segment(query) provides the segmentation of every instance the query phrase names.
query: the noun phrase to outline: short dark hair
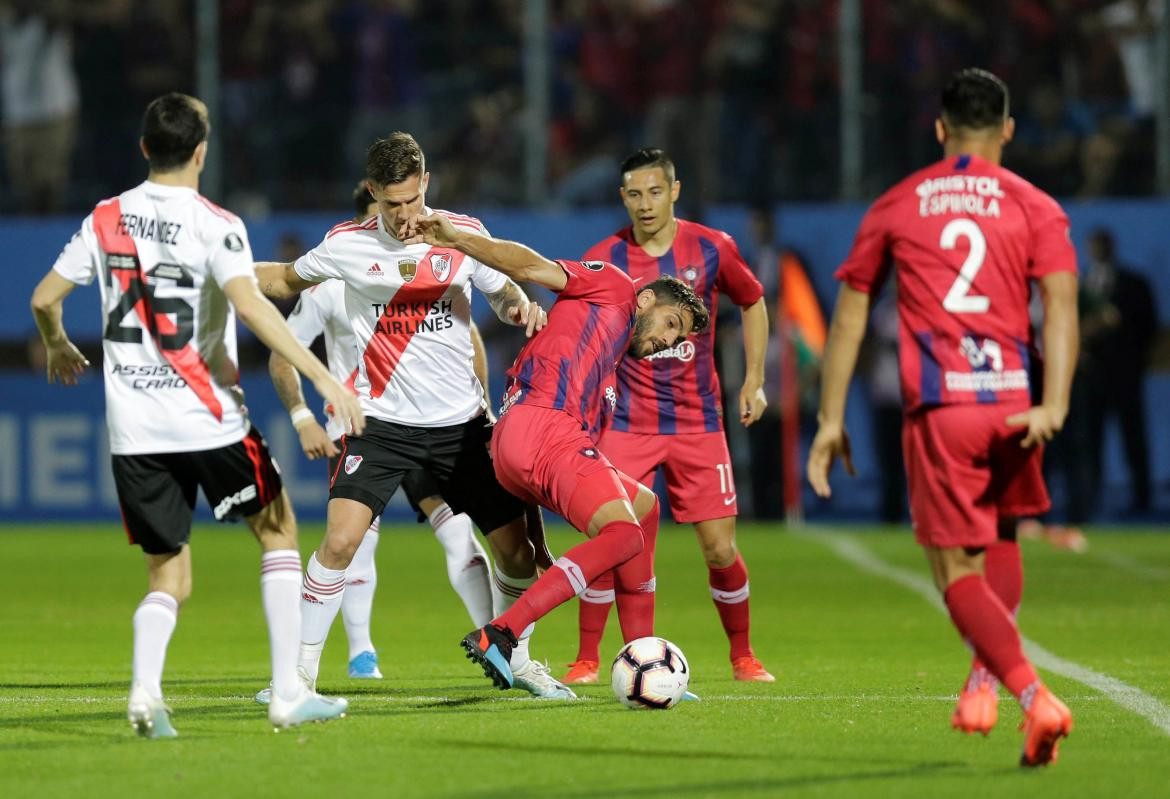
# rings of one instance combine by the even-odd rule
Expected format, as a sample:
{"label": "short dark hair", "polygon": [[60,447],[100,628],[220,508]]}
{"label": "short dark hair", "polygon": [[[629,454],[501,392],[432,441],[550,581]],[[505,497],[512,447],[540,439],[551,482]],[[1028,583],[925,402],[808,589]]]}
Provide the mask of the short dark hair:
{"label": "short dark hair", "polygon": [[375,202],[368,188],[365,180],[361,180],[356,186],[353,193],[353,200],[355,215],[355,219],[359,218],[363,220],[367,217],[368,208],[371,203]]}
{"label": "short dark hair", "polygon": [[1007,117],[1009,110],[1009,90],[1005,83],[991,72],[977,68],[967,68],[955,73],[944,88],[941,96],[942,118],[949,127],[979,130],[1001,126]]}
{"label": "short dark hair", "polygon": [[421,176],[425,171],[425,157],[417,141],[408,133],[397,131],[385,138],[376,140],[367,151],[366,176],[374,185],[381,186],[398,184],[415,175]]}
{"label": "short dark hair", "polygon": [[658,304],[673,305],[690,311],[693,318],[691,333],[700,333],[707,329],[709,322],[709,313],[706,307],[690,286],[677,278],[667,275],[661,275],[656,279],[642,288],[654,291]]}
{"label": "short dark hair", "polygon": [[668,181],[672,183],[675,179],[675,167],[673,162],[665,151],[660,148],[642,148],[623,160],[620,169],[620,178],[623,182],[625,174],[634,170],[657,167],[662,169]]}
{"label": "short dark hair", "polygon": [[177,92],[171,92],[158,97],[147,106],[143,119],[142,136],[151,170],[161,172],[174,171],[182,167],[190,161],[197,146],[208,138],[209,122],[206,106],[197,98]]}

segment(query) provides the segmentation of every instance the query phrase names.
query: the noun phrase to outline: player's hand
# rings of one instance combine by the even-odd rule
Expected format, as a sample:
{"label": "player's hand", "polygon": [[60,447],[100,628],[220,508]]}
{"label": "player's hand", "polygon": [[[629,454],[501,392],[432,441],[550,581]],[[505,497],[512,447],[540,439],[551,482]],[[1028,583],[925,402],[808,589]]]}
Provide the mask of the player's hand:
{"label": "player's hand", "polygon": [[335,457],[339,451],[322,426],[314,418],[305,420],[296,428],[299,436],[301,445],[306,457],[311,460],[326,457]]}
{"label": "player's hand", "polygon": [[78,376],[91,364],[75,345],[66,338],[63,342],[50,346],[46,344],[47,379],[50,384],[57,382],[68,386],[76,385]]}
{"label": "player's hand", "polygon": [[1023,448],[1028,448],[1051,441],[1056,434],[1061,430],[1066,416],[1066,412],[1047,406],[1041,405],[1030,408],[1026,411],[1011,416],[1006,419],[1006,424],[1010,427],[1027,427],[1027,432],[1019,445]]}
{"label": "player's hand", "polygon": [[417,215],[407,218],[400,227],[398,237],[404,245],[424,243],[432,246],[447,247],[454,247],[457,235],[457,231],[446,216],[442,214],[432,214],[428,215]]}
{"label": "player's hand", "polygon": [[823,498],[831,497],[831,489],[829,485],[829,474],[835,460],[840,457],[849,476],[856,476],[852,461],[850,440],[842,424],[821,424],[818,430],[810,449],[806,470],[808,480],[817,495]]}
{"label": "player's hand", "polygon": [[766,397],[762,385],[750,381],[745,382],[740,392],[739,399],[740,421],[745,427],[749,427],[761,417],[767,405]]}
{"label": "player's hand", "polygon": [[342,421],[345,429],[352,435],[359,436],[365,429],[365,417],[356,396],[352,391],[330,376],[319,382],[314,381],[314,385],[317,391],[321,396],[333,409],[334,416]]}
{"label": "player's hand", "polygon": [[541,306],[534,302],[530,301],[520,306],[509,306],[506,310],[507,317],[512,324],[526,328],[526,335],[529,339],[538,331],[542,329],[547,322],[547,314]]}

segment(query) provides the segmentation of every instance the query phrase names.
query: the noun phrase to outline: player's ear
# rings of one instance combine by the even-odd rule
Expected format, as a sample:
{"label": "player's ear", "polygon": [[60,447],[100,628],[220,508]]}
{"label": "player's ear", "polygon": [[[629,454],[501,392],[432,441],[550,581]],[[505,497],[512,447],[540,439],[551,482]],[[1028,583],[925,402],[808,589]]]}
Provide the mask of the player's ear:
{"label": "player's ear", "polygon": [[1015,122],[1014,117],[1009,117],[1004,122],[1001,137],[1001,144],[1006,144],[1011,141],[1014,136],[1015,128]]}
{"label": "player's ear", "polygon": [[647,288],[640,291],[637,296],[637,304],[639,309],[645,310],[656,304],[656,293],[651,289]]}
{"label": "player's ear", "polygon": [[681,183],[679,180],[675,180],[672,185],[671,190],[671,202],[677,202],[679,198],[681,189]]}
{"label": "player's ear", "polygon": [[429,179],[430,175],[429,172],[424,172],[420,180],[419,188],[420,194],[425,194],[426,191],[429,184]]}
{"label": "player's ear", "polygon": [[193,153],[193,161],[195,166],[198,171],[202,171],[204,165],[209,144],[207,140],[204,140],[197,145]]}
{"label": "player's ear", "polygon": [[936,118],[934,123],[936,139],[940,145],[945,144],[947,137],[947,133],[945,125],[941,118]]}
{"label": "player's ear", "polygon": [[139,143],[140,149],[144,158],[149,162],[150,156],[145,144],[145,141],[143,137],[140,137]]}

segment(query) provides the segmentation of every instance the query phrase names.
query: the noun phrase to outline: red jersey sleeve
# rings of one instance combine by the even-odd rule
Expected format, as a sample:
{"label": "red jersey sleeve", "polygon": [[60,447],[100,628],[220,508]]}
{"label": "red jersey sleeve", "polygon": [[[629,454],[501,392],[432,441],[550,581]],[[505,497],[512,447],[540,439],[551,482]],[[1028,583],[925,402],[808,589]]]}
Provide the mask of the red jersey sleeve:
{"label": "red jersey sleeve", "polygon": [[567,277],[567,284],[559,293],[559,297],[565,299],[578,299],[601,305],[619,305],[632,303],[635,296],[634,284],[630,277],[612,264],[602,261],[579,261],[557,260]]}
{"label": "red jersey sleeve", "polygon": [[740,307],[751,306],[763,297],[763,287],[743,258],[732,236],[723,233],[716,239],[716,246],[719,254],[718,285],[721,291]]}
{"label": "red jersey sleeve", "polygon": [[889,240],[885,218],[886,196],[874,203],[866,213],[856,234],[850,253],[833,276],[859,292],[873,295],[879,292],[890,270]]}
{"label": "red jersey sleeve", "polygon": [[1046,275],[1058,272],[1077,272],[1076,252],[1071,240],[1069,219],[1056,201],[1046,194],[1037,190],[1035,198],[1031,205],[1032,228],[1031,247],[1028,274],[1031,279],[1038,279]]}

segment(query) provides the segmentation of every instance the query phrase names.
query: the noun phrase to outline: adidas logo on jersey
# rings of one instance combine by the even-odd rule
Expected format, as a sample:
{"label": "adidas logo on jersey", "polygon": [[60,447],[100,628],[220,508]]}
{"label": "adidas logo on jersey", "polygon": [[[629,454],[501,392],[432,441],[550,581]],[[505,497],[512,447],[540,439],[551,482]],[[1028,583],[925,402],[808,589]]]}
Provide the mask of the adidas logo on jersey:
{"label": "adidas logo on jersey", "polygon": [[367,271],[367,276],[383,278],[385,274],[378,263],[376,261]]}

